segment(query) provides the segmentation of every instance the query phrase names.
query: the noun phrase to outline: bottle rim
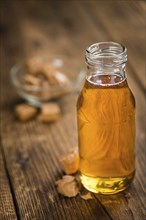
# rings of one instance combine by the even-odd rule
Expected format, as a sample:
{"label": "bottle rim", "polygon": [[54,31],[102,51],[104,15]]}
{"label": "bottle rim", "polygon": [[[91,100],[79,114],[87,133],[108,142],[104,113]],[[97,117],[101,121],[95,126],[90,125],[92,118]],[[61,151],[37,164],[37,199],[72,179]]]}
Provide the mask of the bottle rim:
{"label": "bottle rim", "polygon": [[116,58],[126,55],[127,57],[126,51],[127,53],[127,49],[124,45],[114,42],[111,41],[107,42],[98,42],[93,44],[86,48],[86,54],[87,56],[90,55],[94,56],[96,59],[111,58]]}

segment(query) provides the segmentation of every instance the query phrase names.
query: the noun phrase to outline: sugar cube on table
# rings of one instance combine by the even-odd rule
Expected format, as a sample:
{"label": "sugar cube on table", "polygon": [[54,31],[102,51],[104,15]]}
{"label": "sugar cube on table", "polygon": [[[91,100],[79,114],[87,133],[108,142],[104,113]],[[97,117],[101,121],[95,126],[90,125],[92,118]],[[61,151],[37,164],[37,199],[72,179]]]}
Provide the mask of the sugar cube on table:
{"label": "sugar cube on table", "polygon": [[44,104],[41,107],[41,112],[39,116],[38,115],[38,120],[44,122],[52,122],[58,120],[60,116],[61,111],[59,105],[55,104],[57,103],[50,103],[52,102]]}
{"label": "sugar cube on table", "polygon": [[37,109],[34,107],[30,105],[26,104],[20,104],[16,106],[15,109],[15,113],[17,117],[19,120],[24,122],[29,120],[35,117],[37,113]]}

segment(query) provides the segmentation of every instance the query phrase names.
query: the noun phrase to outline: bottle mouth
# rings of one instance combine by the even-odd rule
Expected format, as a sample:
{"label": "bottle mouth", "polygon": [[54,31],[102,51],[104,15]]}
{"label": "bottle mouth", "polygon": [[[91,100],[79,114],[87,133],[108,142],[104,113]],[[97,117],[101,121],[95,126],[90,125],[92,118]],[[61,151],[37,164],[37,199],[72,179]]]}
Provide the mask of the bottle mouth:
{"label": "bottle mouth", "polygon": [[99,64],[103,63],[108,65],[109,64],[121,64],[126,62],[127,60],[127,48],[121,44],[113,42],[101,42],[93,44],[86,49],[86,60],[88,64]]}

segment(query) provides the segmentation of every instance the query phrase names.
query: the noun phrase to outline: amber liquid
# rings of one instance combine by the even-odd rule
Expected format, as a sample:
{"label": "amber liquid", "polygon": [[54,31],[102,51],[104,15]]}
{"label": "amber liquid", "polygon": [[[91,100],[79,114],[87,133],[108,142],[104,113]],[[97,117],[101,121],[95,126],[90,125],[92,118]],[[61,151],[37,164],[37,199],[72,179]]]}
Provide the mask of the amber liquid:
{"label": "amber liquid", "polygon": [[86,81],[78,100],[77,105],[78,127],[79,150],[80,160],[80,175],[83,185],[89,190],[93,192],[105,194],[113,194],[123,190],[128,187],[134,177],[135,167],[134,147],[135,143],[135,101],[132,93],[128,86],[126,79],[122,80],[119,74],[111,75],[96,75],[96,74],[89,77]]}

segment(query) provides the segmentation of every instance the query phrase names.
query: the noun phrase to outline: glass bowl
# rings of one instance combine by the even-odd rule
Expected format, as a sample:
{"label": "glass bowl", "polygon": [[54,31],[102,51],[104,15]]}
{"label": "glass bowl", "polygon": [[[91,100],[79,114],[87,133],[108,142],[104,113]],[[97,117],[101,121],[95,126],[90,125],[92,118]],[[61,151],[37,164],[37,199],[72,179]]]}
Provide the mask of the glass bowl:
{"label": "glass bowl", "polygon": [[84,69],[81,68],[78,62],[70,58],[65,57],[61,56],[55,56],[51,57],[41,57],[42,60],[46,63],[50,64],[55,67],[61,72],[69,79],[67,84],[63,85],[51,85],[43,86],[30,85],[22,83],[22,78],[27,72],[27,71],[24,66],[24,64],[17,64],[12,67],[10,71],[10,75],[12,83],[16,89],[17,93],[24,99],[31,104],[37,107],[38,107],[43,103],[47,102],[50,100],[55,100],[63,98],[66,95],[71,93],[76,92],[80,89],[83,83],[85,77],[85,73]]}

